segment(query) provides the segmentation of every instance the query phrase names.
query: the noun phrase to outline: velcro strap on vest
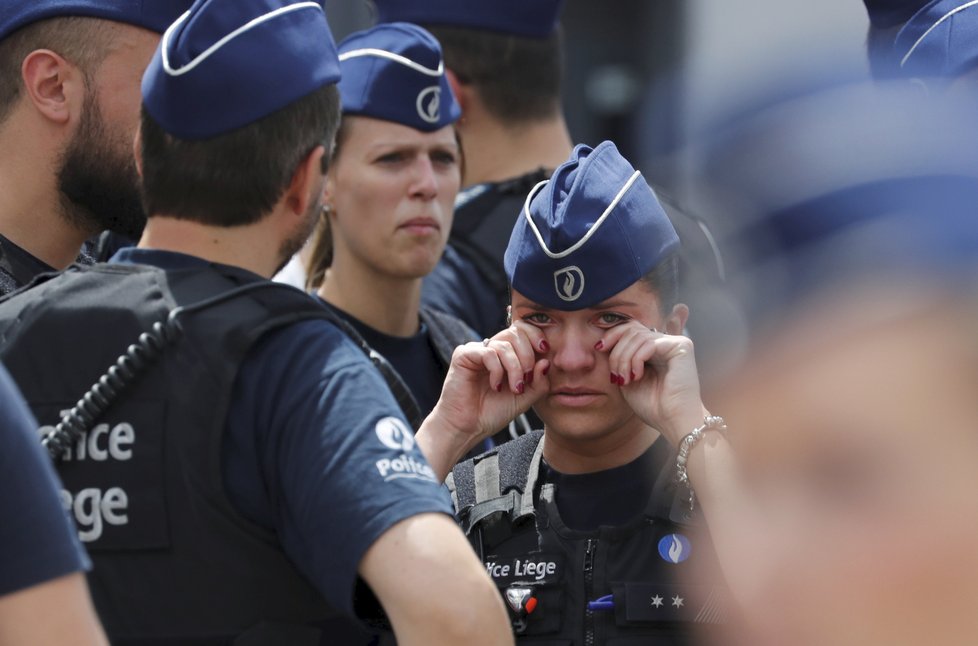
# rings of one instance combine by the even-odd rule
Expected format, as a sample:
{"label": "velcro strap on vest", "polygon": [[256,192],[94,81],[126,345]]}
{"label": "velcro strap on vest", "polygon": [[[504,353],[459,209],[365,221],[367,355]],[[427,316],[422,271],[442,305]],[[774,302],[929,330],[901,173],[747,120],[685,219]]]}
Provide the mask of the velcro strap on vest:
{"label": "velcro strap on vest", "polygon": [[520,492],[513,490],[496,498],[475,504],[467,509],[461,514],[460,523],[464,533],[468,535],[474,527],[494,514],[501,514],[513,518],[515,510],[519,508],[521,496]]}

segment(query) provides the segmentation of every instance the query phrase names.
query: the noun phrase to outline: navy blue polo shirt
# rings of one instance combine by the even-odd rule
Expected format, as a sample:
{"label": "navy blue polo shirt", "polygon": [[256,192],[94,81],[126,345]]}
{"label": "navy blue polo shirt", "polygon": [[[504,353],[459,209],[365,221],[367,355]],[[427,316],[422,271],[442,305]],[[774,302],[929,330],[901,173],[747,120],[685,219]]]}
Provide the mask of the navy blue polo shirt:
{"label": "navy blue polo shirt", "polygon": [[81,545],[74,527],[63,510],[59,498],[60,486],[50,459],[41,447],[36,423],[6,370],[0,366],[0,490],[0,550],[0,596],[37,585],[59,577],[89,569],[90,562]]}
{"label": "navy blue polo shirt", "polygon": [[[409,517],[428,512],[452,514],[451,502],[445,489],[433,477],[394,398],[368,359],[345,335],[327,320],[307,320],[271,331],[256,343],[239,369],[231,399],[222,449],[223,478],[229,499],[242,516],[276,533],[287,555],[333,607],[352,613],[358,565],[367,549],[392,526]],[[122,249],[112,260],[171,269],[208,265],[197,257],[158,250]]]}

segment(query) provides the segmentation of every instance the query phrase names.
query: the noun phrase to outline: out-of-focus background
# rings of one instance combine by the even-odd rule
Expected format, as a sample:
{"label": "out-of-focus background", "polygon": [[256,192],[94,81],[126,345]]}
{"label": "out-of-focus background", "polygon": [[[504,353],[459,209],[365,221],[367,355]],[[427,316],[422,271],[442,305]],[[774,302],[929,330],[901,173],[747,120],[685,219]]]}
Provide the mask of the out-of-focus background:
{"label": "out-of-focus background", "polygon": [[[562,17],[567,52],[564,85],[564,105],[573,141],[593,144],[612,138],[625,156],[640,165],[653,182],[681,198],[688,189],[685,169],[690,161],[687,154],[671,155],[695,134],[738,103],[741,97],[758,96],[770,88],[783,88],[795,79],[810,81],[812,70],[848,70],[852,75],[866,72],[865,38],[869,20],[861,0],[606,0],[567,0]],[[373,10],[369,0],[337,0],[327,3],[327,13],[337,41],[353,31],[373,25]]]}

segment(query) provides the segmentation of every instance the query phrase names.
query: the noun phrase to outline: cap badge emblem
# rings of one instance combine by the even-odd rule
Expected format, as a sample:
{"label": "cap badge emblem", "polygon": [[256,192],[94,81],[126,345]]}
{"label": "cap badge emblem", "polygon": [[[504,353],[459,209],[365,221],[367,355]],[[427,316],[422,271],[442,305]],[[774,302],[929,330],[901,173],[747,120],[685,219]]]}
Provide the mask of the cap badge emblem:
{"label": "cap badge emblem", "polygon": [[438,86],[431,86],[421,91],[417,98],[416,105],[417,111],[421,119],[428,123],[437,123],[440,118],[441,88]]}
{"label": "cap badge emblem", "polygon": [[581,269],[576,266],[569,266],[554,272],[555,288],[558,296],[563,300],[569,302],[575,301],[582,295],[585,285],[585,278]]}

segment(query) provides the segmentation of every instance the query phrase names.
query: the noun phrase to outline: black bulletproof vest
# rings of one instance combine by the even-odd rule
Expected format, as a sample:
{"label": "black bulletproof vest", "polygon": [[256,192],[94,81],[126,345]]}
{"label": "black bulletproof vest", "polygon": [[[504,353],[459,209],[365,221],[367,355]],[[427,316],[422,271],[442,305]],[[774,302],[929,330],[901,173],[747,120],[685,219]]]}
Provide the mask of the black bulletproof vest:
{"label": "black bulletproof vest", "polygon": [[[514,440],[471,461],[456,466],[448,480],[459,522],[506,601],[518,642],[549,645],[610,644],[620,646],[693,644],[699,629],[722,622],[726,595],[716,581],[716,564],[711,543],[700,527],[693,527],[685,492],[678,492],[668,468],[662,470],[643,514],[624,526],[604,527],[594,532],[579,532],[564,526],[554,501],[554,485],[538,483],[544,435],[538,431]],[[673,456],[661,456],[668,465]],[[664,444],[655,450],[670,451]]]}
{"label": "black bulletproof vest", "polygon": [[220,450],[230,396],[239,366],[252,344],[270,330],[302,319],[330,317],[325,310],[297,289],[260,280],[248,272],[221,266],[166,271],[146,266],[96,265],[89,268],[72,268],[0,303],[0,357],[12,373],[45,431],[49,429],[138,337],[178,307],[197,303],[247,284],[256,289],[175,318],[182,332],[100,417],[57,466],[64,486],[62,501],[74,517],[95,566],[88,579],[98,612],[113,644],[317,644],[320,631],[309,625],[336,614],[286,557],[273,533],[246,520],[233,509],[223,489]]}

